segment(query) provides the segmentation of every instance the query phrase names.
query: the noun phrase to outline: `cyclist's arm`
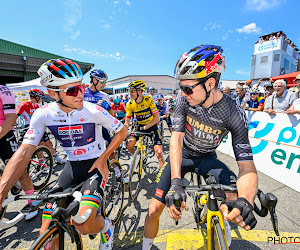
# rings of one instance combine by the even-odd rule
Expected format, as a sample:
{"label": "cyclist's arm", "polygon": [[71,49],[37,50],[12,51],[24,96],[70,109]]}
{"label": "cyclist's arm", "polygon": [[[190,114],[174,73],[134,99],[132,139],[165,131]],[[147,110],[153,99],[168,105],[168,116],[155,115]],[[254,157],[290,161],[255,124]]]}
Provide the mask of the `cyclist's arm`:
{"label": "cyclist's arm", "polygon": [[14,154],[9,161],[6,166],[3,174],[1,178],[0,187],[0,208],[1,206],[3,201],[12,187],[15,183],[20,177],[25,170],[36,147],[36,146],[28,144],[22,144],[20,147]]}
{"label": "cyclist's arm", "polygon": [[237,184],[238,193],[238,197],[243,197],[249,201],[253,206],[254,204],[254,199],[256,195],[257,192],[258,180],[256,168],[253,162],[254,161],[237,161],[238,166],[239,168],[239,172],[237,181],[236,186]]}
{"label": "cyclist's arm", "polygon": [[15,113],[11,113],[9,114],[5,114],[5,120],[1,126],[0,127],[0,139],[6,135],[12,128],[16,122],[17,116]]}
{"label": "cyclist's arm", "polygon": [[170,155],[171,175],[171,179],[178,178],[182,179],[181,178],[181,171],[182,155],[182,151],[184,135],[186,133],[182,132],[172,132],[170,142],[170,151],[169,149]]}

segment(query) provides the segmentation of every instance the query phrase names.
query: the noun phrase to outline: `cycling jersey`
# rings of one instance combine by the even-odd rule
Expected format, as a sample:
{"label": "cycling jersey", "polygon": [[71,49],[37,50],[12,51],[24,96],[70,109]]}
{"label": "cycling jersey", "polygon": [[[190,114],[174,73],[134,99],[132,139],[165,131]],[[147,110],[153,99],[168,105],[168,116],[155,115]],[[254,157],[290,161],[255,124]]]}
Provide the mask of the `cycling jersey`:
{"label": "cycling jersey", "polygon": [[189,154],[199,156],[207,154],[213,154],[223,139],[228,133],[230,131],[232,135],[232,143],[235,156],[237,161],[248,161],[253,160],[252,152],[248,137],[248,121],[245,113],[241,106],[235,101],[225,94],[218,103],[214,104],[208,108],[203,107],[202,105],[190,106],[185,97],[181,96],[181,93],[178,94],[173,123],[173,132],[185,132],[183,146]]}
{"label": "cycling jersey", "polygon": [[250,100],[246,102],[249,106],[249,108],[258,108],[258,106],[264,106],[264,101],[265,101],[264,99],[258,100],[258,97],[257,100],[256,98],[254,102],[251,98]]}
{"label": "cycling jersey", "polygon": [[114,110],[116,118],[123,118],[125,116],[126,110],[125,104],[122,101],[120,104],[116,106],[114,103],[111,106],[112,110]]}
{"label": "cycling jersey", "polygon": [[63,112],[58,106],[59,105],[55,102],[47,104],[35,111],[30,123],[30,127],[25,136],[23,143],[37,146],[47,126],[51,130],[53,134],[59,141],[64,150],[67,154],[70,161],[86,160],[99,157],[105,150],[105,144],[102,135],[102,126],[116,133],[122,129],[123,125],[121,122],[114,118],[104,109],[94,104],[84,101],[82,109],[75,109],[68,113]]}
{"label": "cycling jersey", "polygon": [[108,104],[110,103],[108,94],[104,93],[106,92],[98,91],[94,92],[89,89],[89,87],[88,86],[85,90],[84,95],[84,101],[86,101],[97,104],[97,103],[99,100],[103,100],[107,102]]}
{"label": "cycling jersey", "polygon": [[15,97],[13,93],[8,87],[1,85],[0,86],[0,126],[4,123],[5,119],[5,114],[8,114],[15,113]]}
{"label": "cycling jersey", "polygon": [[164,101],[163,102],[163,106],[162,106],[157,102],[155,102],[157,108],[160,114],[160,116],[162,116],[168,114],[169,114],[169,108],[168,104]]}
{"label": "cycling jersey", "polygon": [[126,116],[127,118],[131,118],[131,112],[132,112],[136,115],[137,121],[139,125],[145,125],[149,123],[153,118],[154,113],[155,114],[159,112],[158,111],[153,99],[151,96],[143,96],[143,99],[141,103],[136,103],[135,100],[131,100],[127,103],[126,108]]}
{"label": "cycling jersey", "polygon": [[39,107],[39,105],[37,103],[33,104],[29,101],[23,101],[18,107],[16,111],[17,115],[21,115],[25,123],[25,125],[29,125],[30,124],[30,120],[33,114]]}

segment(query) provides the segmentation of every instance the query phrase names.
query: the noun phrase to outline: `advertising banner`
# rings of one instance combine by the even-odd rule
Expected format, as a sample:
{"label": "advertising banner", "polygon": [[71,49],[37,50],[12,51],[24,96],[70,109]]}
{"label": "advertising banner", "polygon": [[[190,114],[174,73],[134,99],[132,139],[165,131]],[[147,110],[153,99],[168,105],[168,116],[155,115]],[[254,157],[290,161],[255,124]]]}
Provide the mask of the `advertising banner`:
{"label": "advertising banner", "polygon": [[[274,115],[270,115],[264,112],[258,112],[246,111],[249,123],[249,138],[253,153],[254,162],[257,170],[290,187],[300,192],[300,115],[289,115],[282,113]],[[233,149],[232,148],[231,136],[230,134],[224,138],[224,139],[218,148],[218,150],[230,156],[234,157]]]}
{"label": "advertising banner", "polygon": [[281,49],[281,38],[279,39],[275,39],[270,41],[266,41],[262,43],[259,43],[255,44],[254,49],[254,54],[257,54],[266,52],[270,51],[277,50]]}

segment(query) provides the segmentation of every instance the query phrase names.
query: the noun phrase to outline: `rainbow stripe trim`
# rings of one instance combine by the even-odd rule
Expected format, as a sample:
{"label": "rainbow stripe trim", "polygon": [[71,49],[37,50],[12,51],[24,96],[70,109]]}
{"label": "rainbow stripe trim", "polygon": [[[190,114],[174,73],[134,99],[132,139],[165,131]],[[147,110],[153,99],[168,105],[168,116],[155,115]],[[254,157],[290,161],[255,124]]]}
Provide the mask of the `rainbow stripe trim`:
{"label": "rainbow stripe trim", "polygon": [[46,209],[46,207],[43,211],[42,219],[43,218],[44,219],[48,219],[52,220],[52,216],[51,216],[53,212],[53,209]]}
{"label": "rainbow stripe trim", "polygon": [[103,245],[105,243],[110,239],[111,235],[111,231],[109,228],[105,233],[101,234],[101,241]]}
{"label": "rainbow stripe trim", "polygon": [[80,205],[84,205],[94,207],[97,209],[98,209],[101,204],[101,199],[95,196],[91,195],[83,195],[81,200]]}

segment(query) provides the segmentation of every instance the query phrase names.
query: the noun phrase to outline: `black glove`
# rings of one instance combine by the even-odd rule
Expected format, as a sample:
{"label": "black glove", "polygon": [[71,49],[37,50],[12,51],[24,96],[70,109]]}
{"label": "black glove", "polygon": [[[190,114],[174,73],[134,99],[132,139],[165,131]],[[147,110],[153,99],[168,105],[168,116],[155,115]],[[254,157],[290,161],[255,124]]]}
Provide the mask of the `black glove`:
{"label": "black glove", "polygon": [[257,222],[257,221],[253,213],[253,207],[248,201],[248,200],[242,197],[239,197],[236,201],[234,208],[236,208],[240,210],[241,214],[240,214],[243,218],[243,220],[247,226],[248,224],[252,230],[256,226]]}
{"label": "black glove", "polygon": [[186,201],[186,194],[184,188],[182,186],[182,180],[179,178],[175,178],[171,180],[171,185],[170,189],[167,194],[165,198],[166,203],[167,207],[171,207],[169,206],[174,205],[174,194],[175,192],[179,193],[181,197],[184,202]]}

